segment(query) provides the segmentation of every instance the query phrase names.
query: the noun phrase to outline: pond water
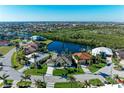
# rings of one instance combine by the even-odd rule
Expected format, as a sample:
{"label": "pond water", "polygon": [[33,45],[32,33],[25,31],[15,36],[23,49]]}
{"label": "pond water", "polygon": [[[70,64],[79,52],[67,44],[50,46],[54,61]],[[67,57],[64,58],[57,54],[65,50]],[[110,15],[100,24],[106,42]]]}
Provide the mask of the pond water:
{"label": "pond water", "polygon": [[65,42],[58,41],[54,41],[48,45],[48,49],[49,51],[53,51],[59,53],[59,54],[64,53],[73,53],[83,51],[92,49],[92,47],[86,45],[82,45],[78,44]]}

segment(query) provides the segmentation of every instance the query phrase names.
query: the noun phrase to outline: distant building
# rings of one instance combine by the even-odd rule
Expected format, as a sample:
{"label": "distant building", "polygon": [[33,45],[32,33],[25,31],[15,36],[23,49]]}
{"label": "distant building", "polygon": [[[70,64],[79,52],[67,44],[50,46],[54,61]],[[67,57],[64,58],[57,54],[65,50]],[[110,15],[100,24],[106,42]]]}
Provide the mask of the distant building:
{"label": "distant building", "polygon": [[19,38],[24,39],[29,39],[31,36],[31,34],[27,33],[19,33],[17,34]]}
{"label": "distant building", "polygon": [[37,35],[31,37],[31,39],[35,41],[41,41],[47,39],[41,36],[35,36]]}

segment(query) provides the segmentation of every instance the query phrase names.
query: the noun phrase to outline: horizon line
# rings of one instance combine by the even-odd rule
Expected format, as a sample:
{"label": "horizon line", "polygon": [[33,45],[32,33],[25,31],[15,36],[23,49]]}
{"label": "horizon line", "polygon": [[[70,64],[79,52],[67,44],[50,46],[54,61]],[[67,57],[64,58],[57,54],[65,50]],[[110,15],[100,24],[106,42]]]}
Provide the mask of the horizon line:
{"label": "horizon line", "polygon": [[57,20],[59,21],[54,20],[56,21],[0,21],[1,22],[108,22],[106,23],[110,22],[108,23],[113,22],[114,22],[117,23],[115,22],[122,23],[124,22],[124,21],[63,21]]}

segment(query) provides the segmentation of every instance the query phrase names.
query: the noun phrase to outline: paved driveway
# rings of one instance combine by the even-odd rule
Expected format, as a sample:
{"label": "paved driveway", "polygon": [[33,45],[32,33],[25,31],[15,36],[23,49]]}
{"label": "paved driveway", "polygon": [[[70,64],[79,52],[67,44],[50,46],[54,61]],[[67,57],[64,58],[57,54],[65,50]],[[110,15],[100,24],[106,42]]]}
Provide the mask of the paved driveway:
{"label": "paved driveway", "polygon": [[75,77],[77,81],[81,81],[82,82],[86,80],[95,79],[97,79],[95,78],[99,79],[103,82],[106,80],[100,75],[87,74],[83,74],[81,75],[74,75],[74,77]]}

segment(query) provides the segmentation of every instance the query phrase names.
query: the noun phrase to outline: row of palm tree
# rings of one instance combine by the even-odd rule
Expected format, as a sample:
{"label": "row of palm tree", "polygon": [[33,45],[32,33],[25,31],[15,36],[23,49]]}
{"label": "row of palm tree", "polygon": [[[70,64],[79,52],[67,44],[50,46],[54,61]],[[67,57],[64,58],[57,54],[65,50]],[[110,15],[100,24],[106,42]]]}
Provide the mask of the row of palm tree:
{"label": "row of palm tree", "polygon": [[[35,86],[38,88],[45,88],[46,87],[46,83],[43,81],[39,80],[35,80]],[[7,78],[10,76],[6,74],[2,74],[4,75],[0,76],[0,79],[3,80],[4,86],[8,85],[7,84]],[[27,81],[27,80],[31,81],[31,76],[29,75],[23,75],[21,76],[22,80],[20,81]]]}
{"label": "row of palm tree", "polygon": [[80,88],[85,88],[89,87],[90,89],[91,86],[90,81],[89,83],[86,79],[84,82],[76,81],[76,78],[74,76],[70,75],[68,75],[67,78],[67,80],[69,80],[71,85],[71,89],[73,87],[73,83],[76,82],[77,82],[77,86],[82,87]]}

